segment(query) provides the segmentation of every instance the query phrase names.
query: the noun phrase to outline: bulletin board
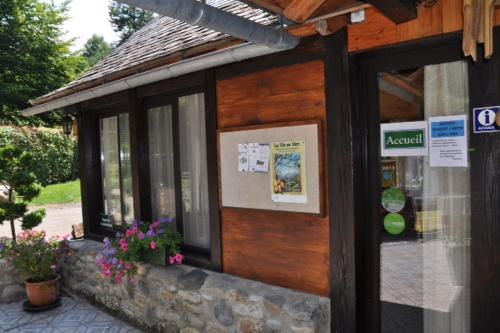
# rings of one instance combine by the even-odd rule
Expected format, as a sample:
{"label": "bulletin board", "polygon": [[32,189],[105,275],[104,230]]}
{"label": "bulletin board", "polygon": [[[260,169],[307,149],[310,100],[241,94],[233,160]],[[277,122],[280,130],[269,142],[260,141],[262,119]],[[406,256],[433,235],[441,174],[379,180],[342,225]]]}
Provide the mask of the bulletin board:
{"label": "bulletin board", "polygon": [[[309,121],[305,122],[296,122],[234,128],[219,131],[218,135],[221,194],[221,202],[223,207],[269,210],[322,214],[322,198],[323,186],[320,178],[322,173],[320,127],[320,121]],[[276,144],[285,142],[301,142],[305,152],[303,162],[305,166],[304,185],[306,202],[276,202],[271,169],[272,157],[271,155],[269,172],[239,172],[239,158],[238,145],[245,143]]]}

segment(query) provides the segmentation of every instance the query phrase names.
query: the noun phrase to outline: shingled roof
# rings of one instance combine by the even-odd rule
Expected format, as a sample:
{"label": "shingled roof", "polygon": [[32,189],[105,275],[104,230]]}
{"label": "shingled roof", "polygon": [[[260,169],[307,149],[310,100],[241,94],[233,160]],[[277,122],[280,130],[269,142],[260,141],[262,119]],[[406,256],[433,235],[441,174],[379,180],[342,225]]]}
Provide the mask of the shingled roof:
{"label": "shingled roof", "polygon": [[[159,59],[205,44],[210,44],[230,37],[225,34],[201,27],[190,25],[184,22],[167,17],[159,16],[133,35],[104,59],[98,63],[80,78],[58,89],[31,101],[34,106],[65,96],[72,94],[102,83],[112,81],[112,76],[129,69],[133,69],[143,64],[152,63]],[[239,1],[233,0],[207,0],[208,4],[264,25],[270,25],[276,22],[276,17],[262,10],[253,8]],[[127,75],[137,74],[136,71]]]}

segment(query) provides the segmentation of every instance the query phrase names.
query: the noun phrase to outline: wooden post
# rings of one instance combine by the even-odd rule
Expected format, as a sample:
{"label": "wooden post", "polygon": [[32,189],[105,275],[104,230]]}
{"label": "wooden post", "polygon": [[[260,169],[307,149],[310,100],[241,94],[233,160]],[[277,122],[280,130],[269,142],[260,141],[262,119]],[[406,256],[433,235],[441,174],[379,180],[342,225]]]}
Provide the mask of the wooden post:
{"label": "wooden post", "polygon": [[325,39],[325,70],[326,82],[327,126],[328,177],[330,232],[330,266],[331,332],[355,333],[357,325],[356,319],[356,271],[355,248],[355,203],[354,172],[353,168],[355,156],[353,141],[353,128],[351,112],[349,58],[347,48],[347,31],[345,28]]}

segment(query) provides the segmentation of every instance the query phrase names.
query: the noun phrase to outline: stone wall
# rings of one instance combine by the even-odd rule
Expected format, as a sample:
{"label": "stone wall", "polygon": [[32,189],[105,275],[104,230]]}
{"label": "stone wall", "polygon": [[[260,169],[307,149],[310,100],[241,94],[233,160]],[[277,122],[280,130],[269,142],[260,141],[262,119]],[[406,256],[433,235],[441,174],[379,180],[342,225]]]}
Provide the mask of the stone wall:
{"label": "stone wall", "polygon": [[202,270],[184,265],[172,267],[164,267],[141,264],[136,284],[118,285],[102,276],[95,263],[97,254],[102,244],[92,241],[72,241],[73,254],[65,259],[63,275],[65,287],[71,291],[80,294],[150,331],[192,333],[202,332],[219,333],[254,333],[263,332],[328,333],[330,317],[329,299],[293,291],[219,273]]}
{"label": "stone wall", "polygon": [[25,286],[22,278],[20,277],[12,266],[6,264],[4,260],[0,259],[0,303],[4,303],[16,301],[26,298]]}

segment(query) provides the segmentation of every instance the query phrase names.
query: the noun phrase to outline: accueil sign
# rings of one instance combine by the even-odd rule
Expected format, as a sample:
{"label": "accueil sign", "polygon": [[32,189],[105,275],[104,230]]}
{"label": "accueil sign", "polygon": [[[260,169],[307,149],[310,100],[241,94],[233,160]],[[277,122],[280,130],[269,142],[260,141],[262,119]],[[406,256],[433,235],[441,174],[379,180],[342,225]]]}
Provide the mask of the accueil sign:
{"label": "accueil sign", "polygon": [[424,156],[428,155],[427,130],[428,126],[426,121],[417,121],[415,122],[409,122],[395,123],[381,124],[381,152],[382,156]]}

